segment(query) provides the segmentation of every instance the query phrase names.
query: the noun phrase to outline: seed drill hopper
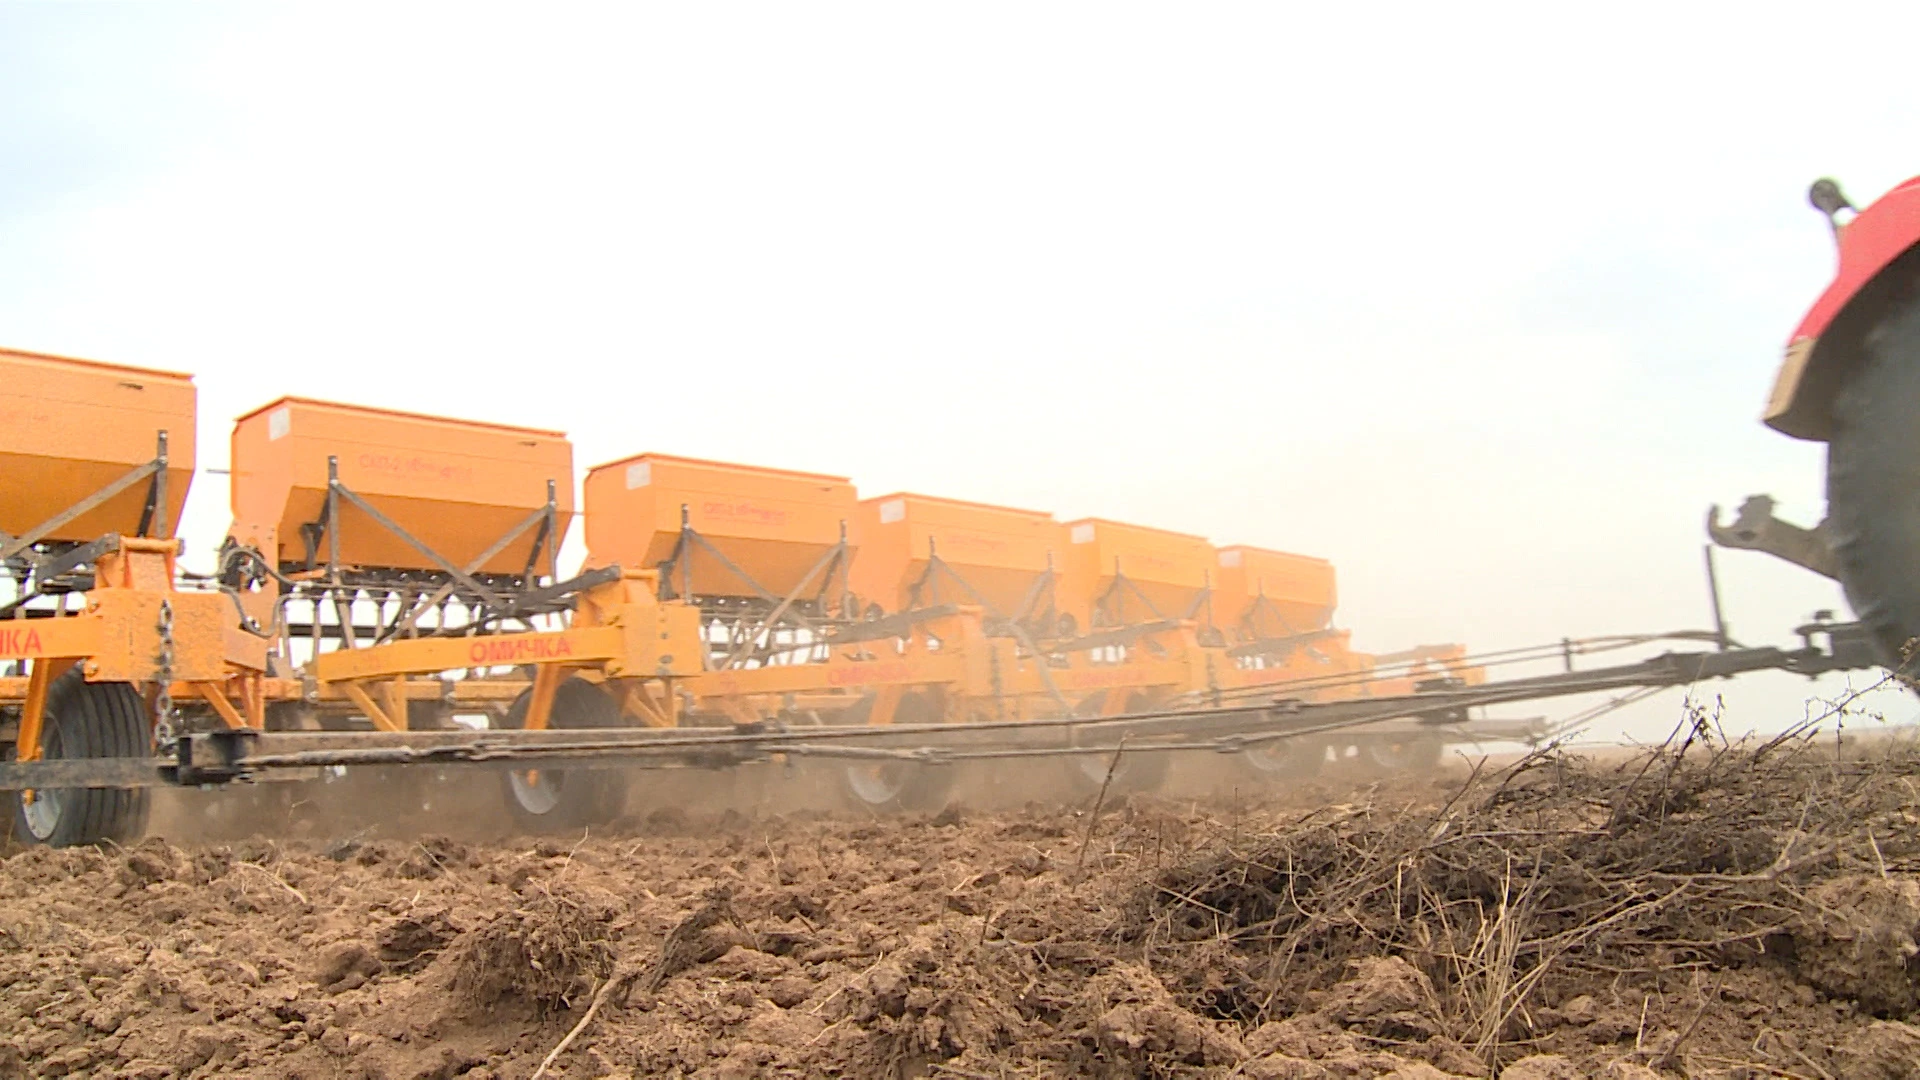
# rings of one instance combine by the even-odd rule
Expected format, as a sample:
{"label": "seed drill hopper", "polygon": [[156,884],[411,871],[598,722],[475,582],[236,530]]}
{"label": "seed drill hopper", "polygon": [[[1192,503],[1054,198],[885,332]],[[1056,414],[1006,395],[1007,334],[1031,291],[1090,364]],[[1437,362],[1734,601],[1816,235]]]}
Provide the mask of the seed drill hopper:
{"label": "seed drill hopper", "polygon": [[1326,559],[1241,545],[1218,549],[1210,605],[1214,624],[1222,629],[1230,655],[1244,672],[1262,672],[1278,681],[1344,675],[1354,670],[1353,655],[1347,644],[1349,635],[1331,625],[1337,601],[1335,569]]}
{"label": "seed drill hopper", "polygon": [[[256,614],[290,632],[296,623],[318,648],[322,639],[348,646],[418,633],[423,627],[476,627],[564,610],[570,590],[557,573],[557,554],[573,515],[571,447],[559,433],[286,397],[240,417],[233,428],[231,489],[234,520],[223,554],[223,572],[233,585],[265,586],[280,610]],[[314,605],[287,617],[285,608],[297,600]],[[348,611],[376,620],[359,626]]]}
{"label": "seed drill hopper", "polygon": [[979,607],[999,631],[1017,632],[1036,642],[1074,634],[1075,624],[1058,608],[1056,563],[1065,553],[1065,530],[1050,514],[909,493],[900,493],[861,501],[854,531],[861,551],[849,581],[869,617],[954,604]]}
{"label": "seed drill hopper", "polygon": [[846,532],[857,496],[846,478],[656,454],[645,454],[592,468],[584,484],[589,565],[617,564],[658,569],[660,598],[694,605],[700,610],[708,643],[708,667],[716,670],[800,661],[816,654],[825,629],[849,618],[846,574],[852,551]]}

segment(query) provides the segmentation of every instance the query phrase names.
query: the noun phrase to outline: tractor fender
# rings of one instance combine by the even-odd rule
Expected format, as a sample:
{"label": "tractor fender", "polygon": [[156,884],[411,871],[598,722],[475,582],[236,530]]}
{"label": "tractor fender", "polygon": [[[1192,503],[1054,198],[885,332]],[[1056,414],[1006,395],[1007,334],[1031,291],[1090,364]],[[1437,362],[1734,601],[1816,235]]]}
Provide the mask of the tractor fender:
{"label": "tractor fender", "polygon": [[1838,228],[1839,265],[1834,279],[1810,309],[1791,337],[1763,419],[1768,426],[1795,438],[1825,442],[1831,432],[1831,405],[1841,378],[1857,352],[1857,341],[1902,275],[1885,271],[1920,266],[1920,176],[1898,186]]}

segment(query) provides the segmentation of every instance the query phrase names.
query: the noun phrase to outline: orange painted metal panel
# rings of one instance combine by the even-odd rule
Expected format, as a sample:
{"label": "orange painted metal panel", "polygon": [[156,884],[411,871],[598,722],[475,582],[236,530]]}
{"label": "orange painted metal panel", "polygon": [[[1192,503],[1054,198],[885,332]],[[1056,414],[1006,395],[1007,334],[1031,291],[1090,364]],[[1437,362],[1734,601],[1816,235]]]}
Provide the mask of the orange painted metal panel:
{"label": "orange painted metal panel", "polygon": [[[166,430],[169,440],[167,538],[174,535],[187,497],[195,463],[196,391],[190,375],[10,350],[0,352],[0,492],[0,529],[17,536],[60,514],[155,457],[158,431]],[[109,533],[135,535],[150,486],[144,480],[54,532],[48,540],[89,541]]]}
{"label": "orange painted metal panel", "polygon": [[878,603],[891,612],[908,607],[913,585],[926,576],[933,551],[978,595],[978,599],[936,574],[920,598],[922,604],[983,602],[1003,617],[1015,615],[1037,580],[1051,565],[1061,571],[1066,549],[1066,529],[1046,513],[905,493],[861,501],[853,532],[860,551],[850,575],[850,587],[863,602]]}
{"label": "orange painted metal panel", "polygon": [[[573,511],[572,447],[563,433],[287,397],[240,417],[233,430],[231,491],[235,539],[259,547],[285,565],[306,558],[299,526],[321,519],[327,490],[329,456],[337,458],[342,483],[448,560],[463,566],[546,503],[549,480],[554,484],[562,540]],[[436,564],[343,500],[339,547],[342,561],[353,566],[429,570]],[[486,573],[517,573],[525,568],[535,537],[531,529],[480,568]]]}
{"label": "orange painted metal panel", "polygon": [[1219,548],[1213,598],[1215,624],[1226,630],[1245,629],[1250,637],[1271,638],[1319,630],[1329,626],[1336,603],[1335,569],[1329,561],[1320,558],[1241,545]]}
{"label": "orange painted metal panel", "polygon": [[[1061,595],[1062,607],[1086,622],[1094,602],[1109,591],[1117,573],[1125,577],[1163,618],[1184,617],[1199,593],[1208,586],[1216,559],[1214,548],[1204,537],[1091,518],[1068,523],[1067,583]],[[1125,597],[1124,623],[1147,622],[1154,617],[1130,594]]]}
{"label": "orange painted metal panel", "polygon": [[[851,481],[841,477],[648,453],[598,466],[590,471],[584,485],[585,525],[590,564],[653,569],[672,555],[681,533],[683,507],[692,528],[769,593],[784,596],[794,589],[840,539],[856,513],[857,495]],[[692,561],[692,593],[701,596],[754,596],[754,590],[710,556],[695,555]]]}

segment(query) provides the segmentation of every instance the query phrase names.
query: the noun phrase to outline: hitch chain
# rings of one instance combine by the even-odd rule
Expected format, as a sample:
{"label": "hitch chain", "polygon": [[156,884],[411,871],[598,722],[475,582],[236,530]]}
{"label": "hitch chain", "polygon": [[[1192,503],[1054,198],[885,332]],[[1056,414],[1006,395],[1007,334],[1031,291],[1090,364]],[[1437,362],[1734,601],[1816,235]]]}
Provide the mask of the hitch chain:
{"label": "hitch chain", "polygon": [[175,644],[173,636],[173,610],[169,600],[163,599],[160,605],[157,626],[159,645],[155,675],[157,690],[154,705],[154,739],[157,746],[163,749],[171,746],[175,739],[175,721],[177,714],[171,691],[175,656]]}

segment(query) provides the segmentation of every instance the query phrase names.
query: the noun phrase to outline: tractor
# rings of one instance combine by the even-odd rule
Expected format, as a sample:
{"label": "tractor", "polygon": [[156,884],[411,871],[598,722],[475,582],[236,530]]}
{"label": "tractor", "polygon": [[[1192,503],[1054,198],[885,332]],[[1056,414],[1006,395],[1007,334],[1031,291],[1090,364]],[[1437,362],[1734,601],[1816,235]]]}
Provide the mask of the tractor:
{"label": "tractor", "polygon": [[1838,273],[1792,333],[1764,415],[1764,423],[1789,437],[1827,443],[1828,517],[1806,530],[1772,518],[1770,498],[1754,496],[1731,527],[1709,522],[1713,538],[1724,545],[1764,550],[1838,580],[1888,668],[1905,677],[1920,664],[1920,448],[1920,250],[1920,176],[1904,182],[1864,209],[1856,209],[1832,179],[1814,182],[1808,199],[1828,219],[1838,247]]}

